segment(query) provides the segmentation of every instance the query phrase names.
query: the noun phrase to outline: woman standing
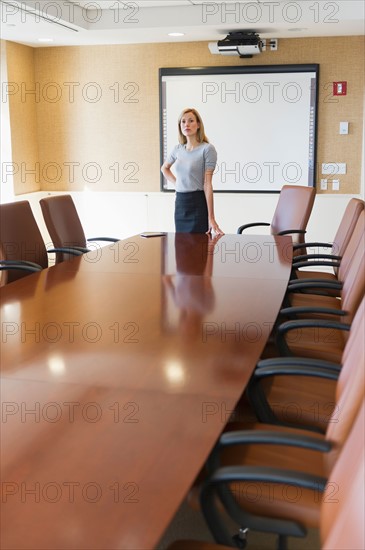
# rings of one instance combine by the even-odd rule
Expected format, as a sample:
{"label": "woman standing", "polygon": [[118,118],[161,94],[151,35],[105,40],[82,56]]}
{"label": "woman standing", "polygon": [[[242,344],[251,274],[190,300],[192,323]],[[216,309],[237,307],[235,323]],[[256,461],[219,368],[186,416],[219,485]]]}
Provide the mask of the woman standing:
{"label": "woman standing", "polygon": [[[168,181],[176,184],[175,221],[176,232],[193,233],[214,233],[219,235],[223,234],[215,219],[213,197],[212,178],[217,159],[217,154],[214,146],[210,144],[205,134],[203,122],[199,114],[195,109],[187,108],[181,114],[178,121],[179,143],[174,148],[161,168],[162,173]],[[175,164],[176,178],[170,169]]]}

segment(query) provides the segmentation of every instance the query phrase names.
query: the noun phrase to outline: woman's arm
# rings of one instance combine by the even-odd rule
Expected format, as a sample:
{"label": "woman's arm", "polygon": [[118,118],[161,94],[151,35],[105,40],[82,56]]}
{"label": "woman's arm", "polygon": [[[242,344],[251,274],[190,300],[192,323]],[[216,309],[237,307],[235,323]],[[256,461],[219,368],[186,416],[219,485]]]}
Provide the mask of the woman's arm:
{"label": "woman's arm", "polygon": [[212,231],[217,234],[222,235],[224,234],[218,225],[215,219],[214,212],[214,203],[213,196],[212,179],[214,170],[208,169],[205,173],[204,190],[207,204],[208,212],[208,218],[209,228],[207,233],[211,233]]}
{"label": "woman's arm", "polygon": [[161,168],[161,171],[166,179],[170,182],[174,184],[176,183],[176,178],[172,172],[171,169],[172,164],[165,161]]}

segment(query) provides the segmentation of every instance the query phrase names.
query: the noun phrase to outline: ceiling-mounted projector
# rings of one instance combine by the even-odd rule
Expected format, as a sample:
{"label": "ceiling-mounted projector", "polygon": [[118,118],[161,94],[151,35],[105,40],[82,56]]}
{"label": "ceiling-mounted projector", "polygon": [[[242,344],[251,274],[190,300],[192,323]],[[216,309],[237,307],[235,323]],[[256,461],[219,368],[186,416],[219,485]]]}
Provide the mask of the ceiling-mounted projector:
{"label": "ceiling-mounted projector", "polygon": [[250,58],[254,55],[261,53],[262,49],[262,42],[258,34],[253,32],[236,31],[238,32],[230,32],[224,39],[219,41],[216,43],[210,43],[209,46],[211,53],[219,53],[223,55],[237,55],[242,58]]}

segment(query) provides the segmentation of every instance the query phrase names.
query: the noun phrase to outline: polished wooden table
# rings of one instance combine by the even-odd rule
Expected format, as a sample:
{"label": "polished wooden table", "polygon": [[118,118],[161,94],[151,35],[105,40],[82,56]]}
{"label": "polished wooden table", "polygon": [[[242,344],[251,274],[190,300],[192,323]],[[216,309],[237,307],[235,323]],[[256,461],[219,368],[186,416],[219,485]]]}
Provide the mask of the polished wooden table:
{"label": "polished wooden table", "polygon": [[146,549],[155,548],[213,447],[244,389],[265,345],[286,289],[291,263],[291,239],[287,237],[227,235],[215,242],[205,235],[169,234],[165,237],[146,239],[136,236],[24,278],[1,289],[2,356],[1,369],[2,424],[1,429],[2,508],[1,515],[1,549]]}

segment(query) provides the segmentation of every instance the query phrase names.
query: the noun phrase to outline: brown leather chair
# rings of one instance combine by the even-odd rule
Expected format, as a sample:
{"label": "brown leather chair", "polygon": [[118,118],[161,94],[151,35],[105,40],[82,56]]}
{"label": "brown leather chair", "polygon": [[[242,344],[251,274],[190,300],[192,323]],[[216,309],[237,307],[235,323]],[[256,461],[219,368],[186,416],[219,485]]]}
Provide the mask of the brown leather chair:
{"label": "brown leather chair", "polygon": [[[343,278],[348,263],[351,258],[351,250],[346,251],[361,212],[363,212],[365,204],[363,200],[352,198],[348,203],[334,238],[333,243],[314,242],[306,243],[305,247],[331,247],[330,256],[334,256],[327,258],[321,254],[316,254],[309,256],[305,256],[301,259],[296,256],[296,261],[297,269],[295,269],[293,283],[297,280],[317,279],[332,280],[337,280],[341,270]],[[320,266],[323,265],[333,267],[333,272],[301,270],[299,267],[307,267]],[[294,246],[295,251],[301,253],[302,245],[298,244]]]}
{"label": "brown leather chair", "polygon": [[365,427],[364,423],[365,415],[365,405],[364,402],[339,459],[331,473],[330,480],[330,490],[327,495],[322,501],[320,531],[323,550],[342,550],[346,548],[353,550],[361,550],[365,548],[364,510],[365,506],[364,490],[365,484],[365,464],[364,439]]}
{"label": "brown leather chair", "polygon": [[[355,282],[353,279],[355,268],[354,266],[361,256],[364,246],[365,220],[365,211],[361,210],[346,249],[344,256],[338,271],[337,280],[325,278],[293,280],[289,286],[285,301],[286,305],[303,307],[304,306],[333,307],[337,308],[341,302],[328,295],[321,296],[317,294],[323,289],[328,290],[332,288],[336,289],[335,297],[341,297],[343,305],[346,294]],[[342,309],[347,309],[341,305]],[[305,294],[302,293],[305,289]],[[329,273],[326,275],[333,275]]]}
{"label": "brown leather chair", "polygon": [[1,256],[0,267],[1,271],[6,270],[2,284],[12,282],[25,276],[35,271],[48,267],[48,260],[46,248],[41,234],[28,201],[20,201],[0,205],[0,228]]}
{"label": "brown leather chair", "polygon": [[[351,301],[359,302],[363,293],[361,281],[364,281],[364,275],[359,268],[359,264],[364,253],[365,244],[364,240],[365,230],[365,211],[362,211],[360,215],[347,248],[347,250],[351,250],[351,255],[346,261],[346,269],[340,269],[337,284],[323,278],[315,281],[302,280],[290,285],[284,301],[285,305],[295,309],[285,309],[281,311],[281,316],[292,317],[297,316],[327,318],[340,318],[339,315],[345,317],[344,312],[353,310],[355,306],[351,305]],[[315,292],[325,289],[331,289],[334,284],[336,289],[336,296],[319,295]],[[337,311],[330,311],[320,310],[324,308]],[[302,293],[303,289],[309,292]]]}
{"label": "brown leather chair", "polygon": [[[269,226],[272,234],[277,235],[291,234],[294,243],[305,243],[304,237],[307,225],[313,206],[315,198],[315,187],[291,185],[284,185],[281,190],[276,208],[271,223],[261,222],[252,223],[241,225],[236,232],[240,234],[248,228],[260,226]],[[301,249],[298,254],[303,252]]]}
{"label": "brown leather chair", "polygon": [[[331,416],[325,436],[305,430],[261,424],[247,425],[245,430],[224,433],[210,459],[211,475],[203,485],[201,496],[203,512],[215,540],[222,544],[229,544],[231,537],[227,532],[224,519],[214,497],[218,495],[221,502],[238,527],[267,532],[276,532],[279,536],[279,547],[285,548],[287,536],[305,537],[307,528],[319,527],[321,494],[324,490],[324,502],[338,490],[337,479],[331,474],[345,447],[353,426],[359,414],[363,416],[364,388],[364,356],[356,357],[351,369],[351,379],[344,386],[338,399],[336,408]],[[364,318],[362,318],[362,329],[365,329]],[[351,461],[346,466],[351,471]],[[354,356],[346,360],[353,362]],[[364,431],[361,436],[364,443]]]}
{"label": "brown leather chair", "polygon": [[[364,513],[365,500],[364,496],[365,476],[365,456],[364,433],[365,406],[363,402],[350,433],[337,462],[332,470],[324,492],[321,499],[319,523],[322,550],[363,550],[365,546]],[[168,550],[224,550],[233,547],[217,545],[210,543],[187,540],[173,543]]]}
{"label": "brown leather chair", "polygon": [[88,252],[87,241],[103,241],[116,242],[120,239],[102,237],[86,239],[84,231],[73,200],[70,195],[58,195],[41,199],[40,203],[44,219],[54,247],[59,248],[69,248],[68,253],[60,252],[56,254],[56,261],[57,263],[73,256],[82,254]]}
{"label": "brown leather chair", "polygon": [[[307,429],[252,422],[229,424],[229,430],[234,426],[234,431],[226,431],[210,458],[210,470],[215,477],[217,468],[224,467],[222,476],[218,475],[213,484],[222,482],[230,491],[219,492],[220,497],[236,518],[240,516],[239,525],[243,528],[268,532],[278,532],[284,547],[283,536],[305,536],[305,527],[318,527],[319,501],[318,487],[294,489],[294,498],[290,488],[298,473],[316,477],[316,483],[321,484],[332,469],[351,430],[354,421],[364,399],[365,388],[364,351],[363,335],[365,331],[365,297],[353,323],[348,344],[344,353],[342,370],[327,364],[290,366],[285,364],[281,367],[274,365],[267,367],[265,375],[282,374],[288,379],[290,374],[292,378],[301,377],[301,382],[313,378],[313,385],[323,378],[327,384],[332,383],[333,394],[329,396],[327,404],[332,404],[322,420],[326,430],[325,435]],[[216,539],[223,544],[228,544],[229,538],[221,538],[215,529],[215,523],[220,523],[221,519],[218,510],[211,512],[212,501],[208,506],[208,523]],[[197,493],[196,486],[190,495],[192,504],[196,506]],[[247,469],[247,477],[235,478],[240,469]],[[296,402],[288,393],[290,405]],[[313,403],[316,399],[315,393],[312,398],[312,414],[313,418]],[[266,475],[261,478],[256,475],[261,471]],[[275,472],[275,477],[270,477],[272,468]],[[312,429],[317,427],[312,421]],[[233,470],[226,469],[233,466]]]}
{"label": "brown leather chair", "polygon": [[[0,259],[0,287],[4,286],[8,281],[8,270],[6,266],[7,265],[2,264]],[[1,242],[0,243],[0,258],[3,259],[5,258],[5,254],[3,250],[3,248]]]}
{"label": "brown leather chair", "polygon": [[[304,358],[277,358],[260,361],[247,388],[247,394],[258,419],[262,422],[278,423],[296,426],[311,426],[323,432],[327,430],[329,421],[340,396],[347,386],[347,391],[354,387],[353,366],[365,363],[364,335],[365,331],[365,299],[363,298],[357,310],[341,360],[339,364]],[[338,373],[332,381],[320,376],[315,376],[317,367],[321,375],[321,367]]]}
{"label": "brown leather chair", "polygon": [[[341,300],[328,296],[291,294],[289,298],[291,305],[296,307],[295,309],[287,308],[281,311],[286,315],[291,315],[295,312],[303,316],[308,308],[308,313],[317,311],[319,314],[326,315],[326,309],[313,309],[317,307],[328,308],[328,316],[337,316],[340,321],[329,321],[313,319],[313,315],[306,315],[305,319],[289,321],[278,326],[276,330],[276,336],[277,346],[281,355],[296,355],[338,361],[341,357],[343,348],[347,339],[346,330],[350,325],[365,291],[365,210],[360,215],[348,247],[354,249],[342,285]],[[307,287],[308,283],[304,282],[297,285]],[[309,283],[309,286],[318,287],[317,283]],[[318,285],[327,285],[322,282]],[[294,289],[299,288],[294,284]]]}

